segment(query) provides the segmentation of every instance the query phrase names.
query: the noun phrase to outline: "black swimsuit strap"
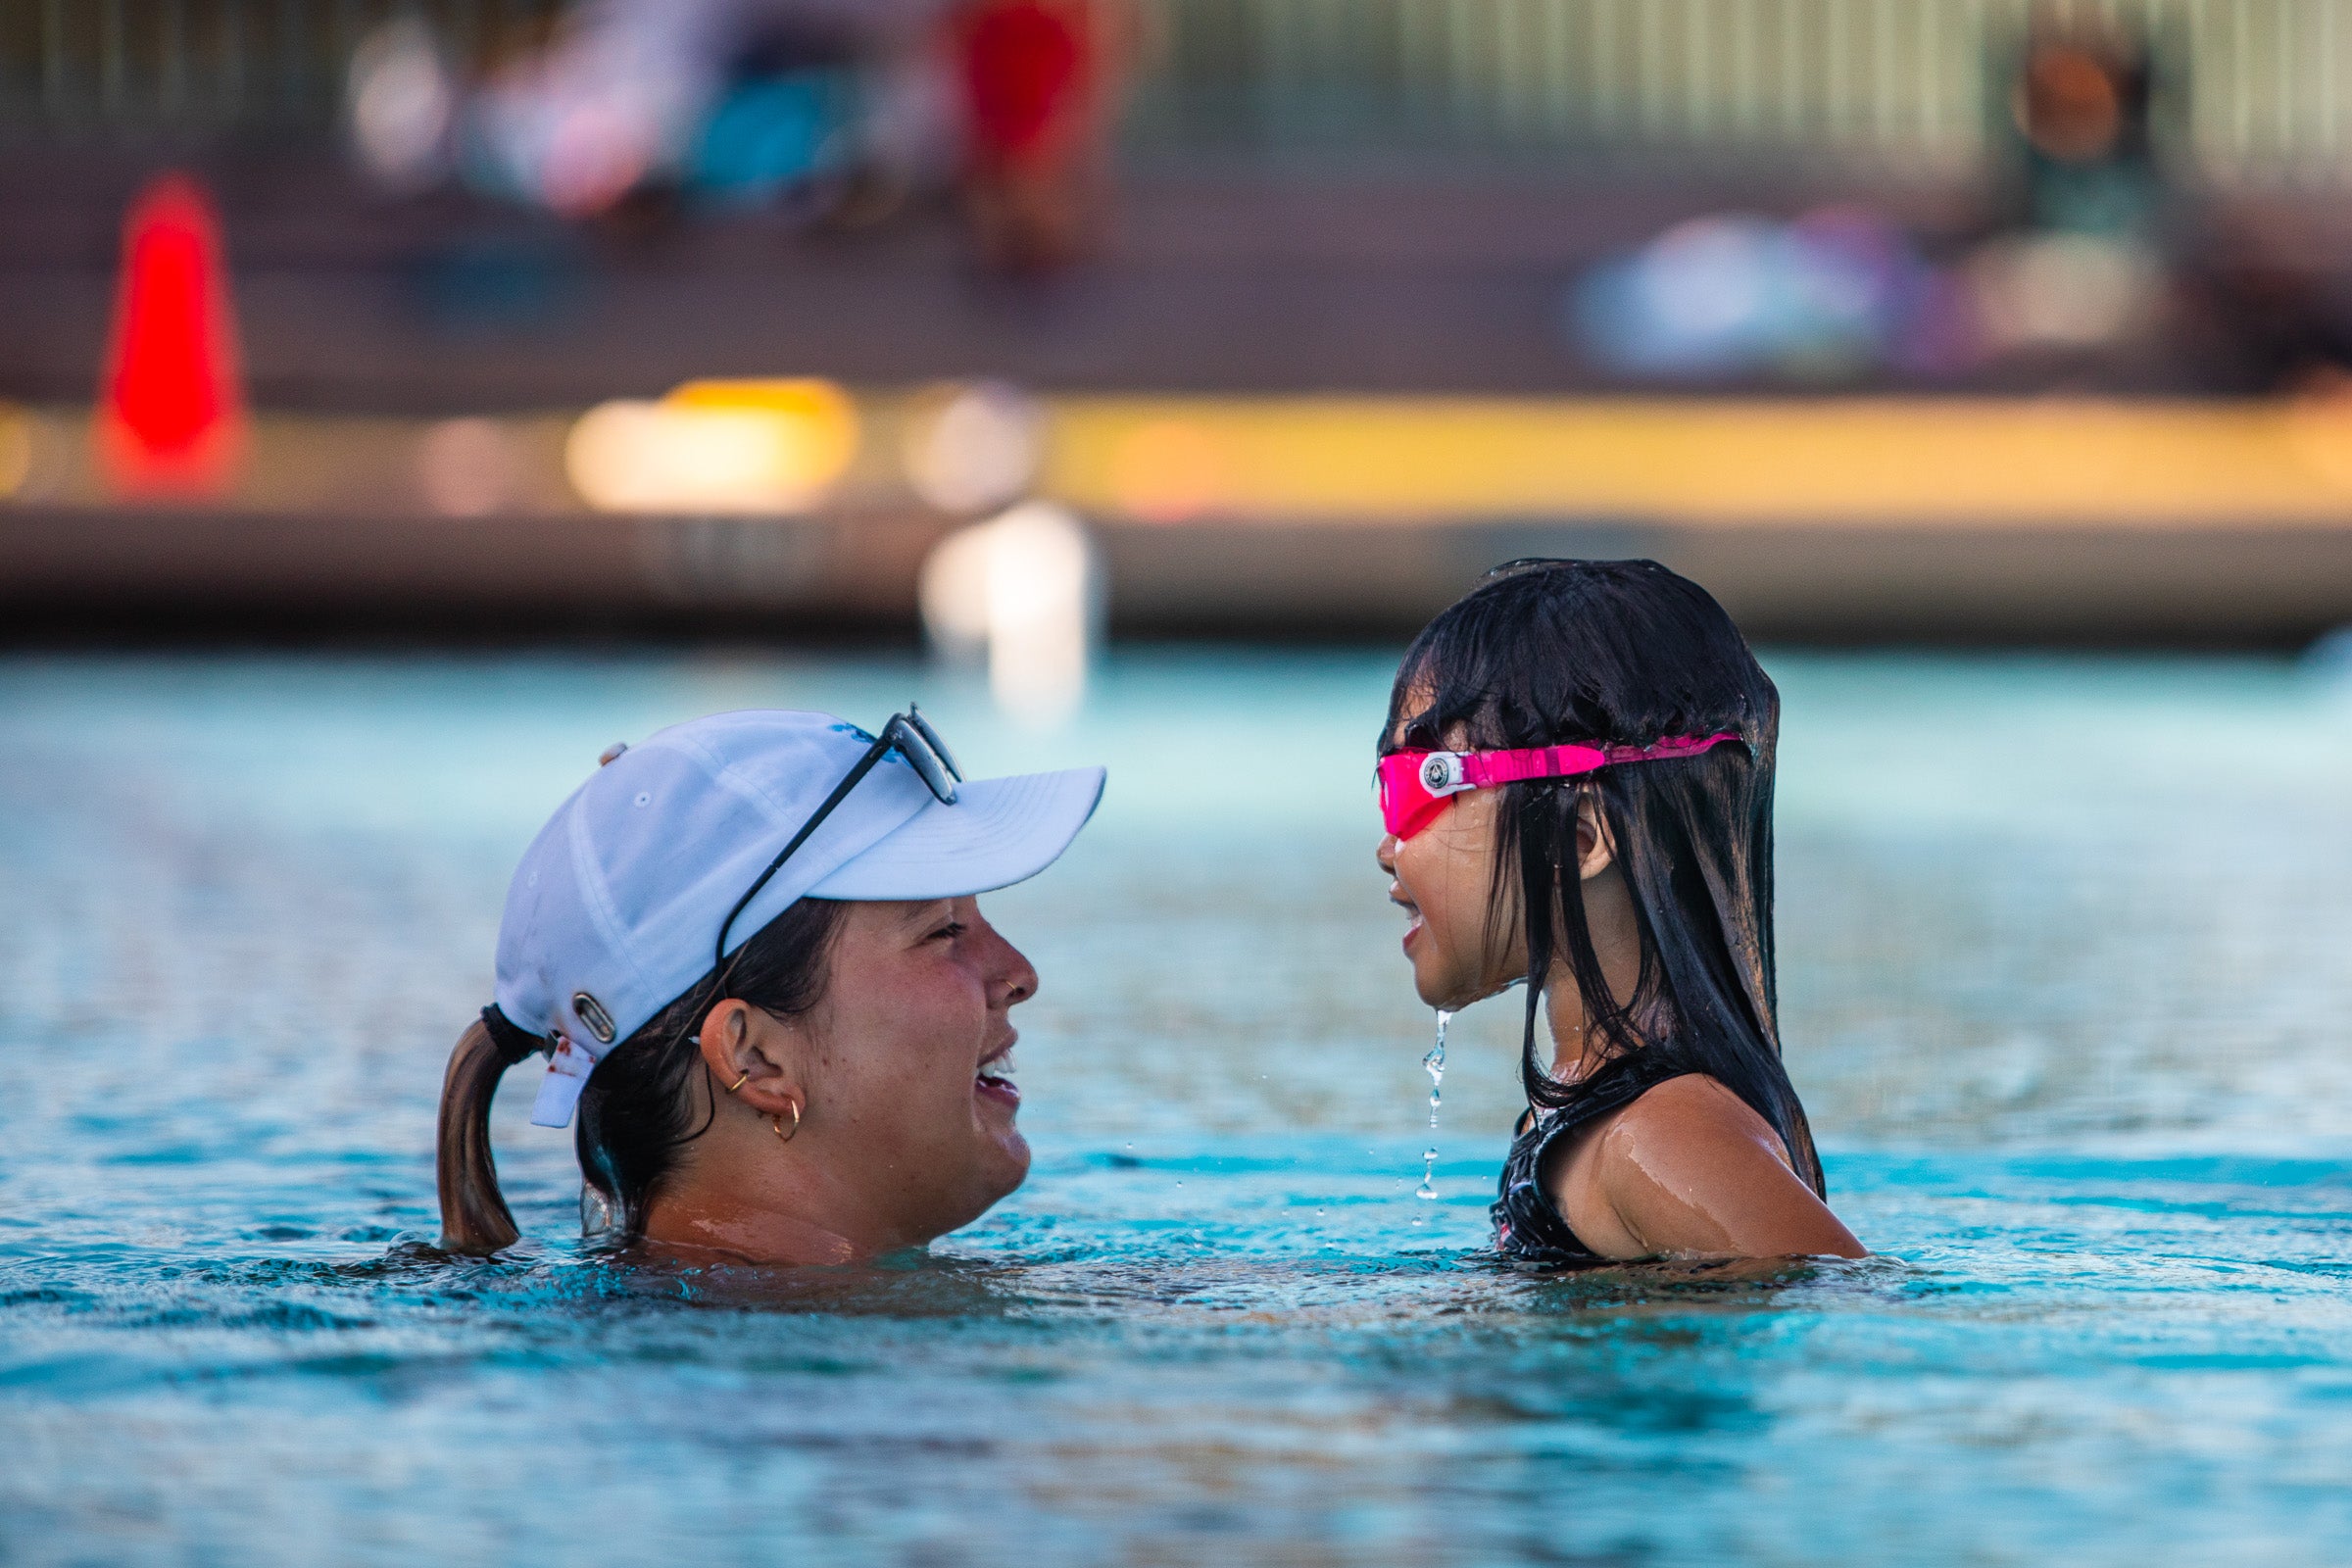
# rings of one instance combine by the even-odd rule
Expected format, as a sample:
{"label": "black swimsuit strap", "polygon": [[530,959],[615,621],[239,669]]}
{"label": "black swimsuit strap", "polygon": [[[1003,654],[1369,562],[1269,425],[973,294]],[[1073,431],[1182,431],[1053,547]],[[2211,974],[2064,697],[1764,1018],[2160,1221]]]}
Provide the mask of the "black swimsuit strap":
{"label": "black swimsuit strap", "polygon": [[1536,1125],[1548,1124],[1553,1136],[1587,1123],[1632,1102],[1659,1083],[1696,1070],[1659,1053],[1644,1050],[1621,1054],[1576,1085],[1576,1096],[1567,1105],[1537,1114]]}
{"label": "black swimsuit strap", "polygon": [[1615,1059],[1580,1083],[1568,1105],[1541,1112],[1515,1138],[1504,1164],[1496,1201],[1492,1207],[1498,1250],[1513,1261],[1541,1265],[1587,1264],[1601,1261],[1560,1215],[1543,1185],[1543,1168],[1555,1144],[1595,1120],[1632,1103],[1660,1083],[1699,1070],[1661,1054],[1639,1052]]}

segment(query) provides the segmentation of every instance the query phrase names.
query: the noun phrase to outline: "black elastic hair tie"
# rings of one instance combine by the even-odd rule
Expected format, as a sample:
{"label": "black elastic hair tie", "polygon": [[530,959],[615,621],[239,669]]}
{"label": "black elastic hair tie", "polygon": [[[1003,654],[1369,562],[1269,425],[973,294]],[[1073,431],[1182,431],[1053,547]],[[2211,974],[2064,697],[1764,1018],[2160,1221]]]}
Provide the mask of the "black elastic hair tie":
{"label": "black elastic hair tie", "polygon": [[533,1054],[548,1050],[549,1042],[522,1029],[507,1017],[494,1003],[482,1009],[481,1020],[505,1067],[512,1067]]}

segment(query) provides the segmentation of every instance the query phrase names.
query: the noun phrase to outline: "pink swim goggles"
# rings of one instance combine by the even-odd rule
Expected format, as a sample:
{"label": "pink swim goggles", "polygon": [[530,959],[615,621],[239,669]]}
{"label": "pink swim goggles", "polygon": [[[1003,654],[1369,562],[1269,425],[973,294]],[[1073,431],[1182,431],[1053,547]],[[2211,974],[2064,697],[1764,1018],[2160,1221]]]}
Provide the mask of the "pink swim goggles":
{"label": "pink swim goggles", "polygon": [[1535,749],[1471,752],[1402,751],[1383,756],[1378,764],[1381,808],[1386,831],[1400,840],[1412,838],[1432,823],[1458,793],[1524,780],[1579,776],[1610,764],[1696,756],[1723,742],[1741,740],[1736,732],[1723,732],[1702,738],[1670,736],[1647,746],[1564,745]]}

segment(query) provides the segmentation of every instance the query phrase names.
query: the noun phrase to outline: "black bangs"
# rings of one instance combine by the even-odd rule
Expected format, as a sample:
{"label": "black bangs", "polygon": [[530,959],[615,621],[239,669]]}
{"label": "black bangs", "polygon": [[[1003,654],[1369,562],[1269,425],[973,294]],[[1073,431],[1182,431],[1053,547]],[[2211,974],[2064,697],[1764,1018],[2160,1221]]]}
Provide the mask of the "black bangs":
{"label": "black bangs", "polygon": [[[1578,1089],[1553,1078],[1536,1051],[1542,996],[1563,967],[1583,998],[1591,1037],[1607,1054],[1655,1051],[1718,1078],[1768,1120],[1817,1192],[1823,1183],[1803,1110],[1781,1063],[1774,962],[1772,804],[1779,696],[1730,617],[1701,587],[1650,561],[1520,560],[1505,564],[1429,624],[1406,652],[1394,686],[1378,751],[1530,748],[1575,742],[1632,745],[1732,732],[1745,741],[1689,758],[1620,763],[1581,777],[1505,786],[1496,838],[1490,928],[1524,925],[1530,971],[1522,1074],[1532,1105],[1573,1104]],[[1634,995],[1621,1004],[1605,982],[1579,899],[1558,898],[1562,868],[1575,865],[1577,802],[1590,795],[1608,825],[1639,923],[1642,959]]]}

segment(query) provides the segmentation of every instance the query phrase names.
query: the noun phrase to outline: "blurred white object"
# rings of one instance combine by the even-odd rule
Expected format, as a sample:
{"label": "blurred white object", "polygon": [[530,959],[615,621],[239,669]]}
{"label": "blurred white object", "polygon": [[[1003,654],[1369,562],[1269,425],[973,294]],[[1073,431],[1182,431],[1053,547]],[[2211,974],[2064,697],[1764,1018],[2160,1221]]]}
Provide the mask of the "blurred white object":
{"label": "blurred white object", "polygon": [[796,380],[688,383],[659,402],[615,400],[591,409],[575,423],[566,444],[565,466],[576,493],[598,510],[662,514],[788,514],[808,512],[826,500],[855,454],[858,438],[857,412],[844,392],[827,381]]}
{"label": "blurred white object", "polygon": [[769,488],[768,429],[760,416],[731,412],[674,411],[653,402],[616,399],[590,410],[575,424],[566,445],[566,471],[580,497],[599,510],[626,512],[738,512],[759,510]]}
{"label": "blurred white object", "polygon": [[1010,385],[993,380],[935,388],[918,395],[910,408],[903,445],[903,459],[909,482],[928,505],[947,513],[976,513],[1009,504],[1027,491],[1041,464],[1046,420],[1039,404]]}
{"label": "blurred white object", "polygon": [[571,11],[548,52],[509,68],[478,102],[482,149],[504,186],[568,216],[591,215],[610,206],[645,176],[674,167],[716,94],[729,5],[723,0],[667,0],[656,6],[632,0],[594,0]]}
{"label": "blurred white object", "polygon": [[409,15],[391,20],[371,31],[353,53],[347,84],[351,136],[362,163],[375,178],[396,190],[416,191],[435,184],[448,172],[452,132],[458,98],[457,85],[423,20]]}
{"label": "blurred white object", "polygon": [[909,154],[888,139],[938,134],[923,118],[919,98],[890,74],[914,73],[943,0],[584,0],[569,11],[549,49],[505,70],[473,105],[468,172],[494,188],[576,218],[605,211],[644,180],[682,177],[694,159],[697,141],[727,93],[730,74],[746,51],[780,25],[856,38],[901,91],[890,102],[896,117],[884,129],[889,144],[870,149],[904,162]]}
{"label": "blurred white object", "polygon": [[1929,280],[1927,270],[1900,229],[1861,208],[1823,208],[1787,222],[1736,213],[1696,218],[1669,228],[1638,251],[1599,266],[1582,279],[1565,301],[1571,334],[1596,363],[1642,377],[1673,378],[1774,373],[1806,380],[1859,374],[1900,354]]}
{"label": "blurred white object", "polygon": [[1970,260],[1967,270],[1976,313],[1987,347],[1995,352],[2038,348],[2074,349],[2098,348],[2124,340],[2145,326],[2154,315],[2162,277],[2155,260],[2142,246],[2080,232],[2020,236],[1986,244]]}
{"label": "blurred white object", "polygon": [[924,625],[934,648],[950,659],[986,659],[991,692],[1001,712],[1035,728],[1053,727],[1073,713],[1081,701],[1103,609],[1102,578],[1096,549],[1082,522],[1068,511],[1052,503],[1030,502],[948,536],[922,566],[919,593]]}
{"label": "blurred white object", "polygon": [[987,658],[989,625],[988,565],[991,544],[990,523],[962,527],[940,541],[925,559],[918,577],[918,604],[927,641],[936,657],[953,663],[979,664]]}

